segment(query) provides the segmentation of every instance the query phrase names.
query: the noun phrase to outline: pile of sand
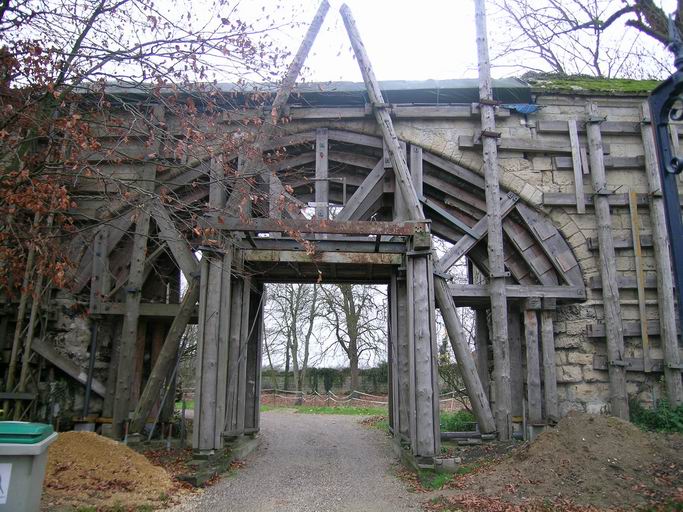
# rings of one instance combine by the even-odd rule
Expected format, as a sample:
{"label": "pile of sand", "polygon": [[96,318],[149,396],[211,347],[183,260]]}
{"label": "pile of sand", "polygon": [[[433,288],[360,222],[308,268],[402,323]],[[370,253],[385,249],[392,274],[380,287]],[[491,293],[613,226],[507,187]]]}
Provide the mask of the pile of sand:
{"label": "pile of sand", "polygon": [[153,465],[142,455],[122,444],[94,433],[86,432],[65,432],[59,434],[57,441],[49,447],[43,498],[43,508],[51,508],[57,506],[91,507],[136,506],[144,505],[159,506],[166,500],[174,484],[165,469]]}
{"label": "pile of sand", "polygon": [[628,422],[612,417],[572,413],[561,420],[557,427],[544,432],[533,442],[520,447],[501,461],[463,479],[459,483],[460,490],[488,496],[505,496],[514,501],[556,498],[567,498],[578,504],[605,506],[637,506],[674,498],[683,481],[683,437],[678,435],[658,435],[644,432]]}

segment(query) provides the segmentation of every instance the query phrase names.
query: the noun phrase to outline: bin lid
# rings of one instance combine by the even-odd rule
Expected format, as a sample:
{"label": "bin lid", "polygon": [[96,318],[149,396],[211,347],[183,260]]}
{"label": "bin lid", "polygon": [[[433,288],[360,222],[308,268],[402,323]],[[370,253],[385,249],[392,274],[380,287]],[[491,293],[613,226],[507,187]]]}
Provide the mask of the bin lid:
{"label": "bin lid", "polygon": [[24,422],[12,421],[2,421],[0,424],[0,444],[35,444],[41,442],[53,433],[53,427],[48,424]]}

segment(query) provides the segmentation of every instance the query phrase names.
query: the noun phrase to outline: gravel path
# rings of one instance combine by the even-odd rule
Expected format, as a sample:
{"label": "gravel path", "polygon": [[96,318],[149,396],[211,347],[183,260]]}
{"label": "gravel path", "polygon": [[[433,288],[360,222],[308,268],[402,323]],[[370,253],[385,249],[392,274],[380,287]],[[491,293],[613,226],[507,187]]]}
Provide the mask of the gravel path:
{"label": "gravel path", "polygon": [[261,442],[258,449],[247,458],[245,467],[225,478],[199,495],[193,497],[171,510],[178,512],[205,510],[212,512],[234,511],[247,512],[325,512],[340,511],[349,512],[420,511],[420,496],[407,492],[403,483],[394,476],[393,469],[397,463],[387,439],[380,431],[358,424],[359,418],[351,416],[297,414],[291,411],[266,411],[261,417]]}

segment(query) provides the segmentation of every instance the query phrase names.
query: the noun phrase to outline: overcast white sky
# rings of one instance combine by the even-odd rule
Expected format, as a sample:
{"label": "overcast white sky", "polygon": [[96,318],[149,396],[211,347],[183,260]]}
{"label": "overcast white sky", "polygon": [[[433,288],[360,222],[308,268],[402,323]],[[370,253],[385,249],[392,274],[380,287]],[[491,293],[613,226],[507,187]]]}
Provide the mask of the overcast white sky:
{"label": "overcast white sky", "polygon": [[[467,0],[346,0],[352,11],[379,80],[405,79],[410,80],[476,77],[476,54],[473,1]],[[330,0],[331,7],[307,61],[307,81],[362,81],[339,11],[342,1]],[[318,0],[291,0],[283,2],[297,11],[297,18],[309,23],[318,5]],[[306,27],[279,32],[282,40],[289,48],[296,49],[299,45]]]}

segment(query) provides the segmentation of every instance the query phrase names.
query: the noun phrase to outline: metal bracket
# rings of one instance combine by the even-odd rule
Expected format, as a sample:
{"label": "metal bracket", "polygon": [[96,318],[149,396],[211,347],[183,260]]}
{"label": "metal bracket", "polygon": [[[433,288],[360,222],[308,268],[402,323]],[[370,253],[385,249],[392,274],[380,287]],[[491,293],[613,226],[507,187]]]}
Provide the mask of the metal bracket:
{"label": "metal bracket", "polygon": [[485,137],[489,138],[500,139],[502,136],[501,132],[483,130],[480,135],[480,137]]}
{"label": "metal bracket", "polygon": [[624,368],[628,366],[628,364],[626,361],[620,360],[613,360],[608,362],[610,366],[619,367],[624,367]]}
{"label": "metal bracket", "polygon": [[667,363],[666,366],[666,368],[676,370],[683,370],[683,364],[679,364]]}
{"label": "metal bracket", "polygon": [[479,105],[498,106],[502,104],[502,102],[498,100],[491,99],[485,98],[481,98],[479,101]]}
{"label": "metal bracket", "polygon": [[597,116],[589,115],[586,120],[586,123],[595,124],[600,124],[606,121],[606,116]]}
{"label": "metal bracket", "polygon": [[508,271],[506,271],[501,274],[499,274],[489,273],[489,278],[491,279],[502,278],[506,278],[511,276],[511,273]]}

